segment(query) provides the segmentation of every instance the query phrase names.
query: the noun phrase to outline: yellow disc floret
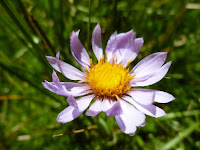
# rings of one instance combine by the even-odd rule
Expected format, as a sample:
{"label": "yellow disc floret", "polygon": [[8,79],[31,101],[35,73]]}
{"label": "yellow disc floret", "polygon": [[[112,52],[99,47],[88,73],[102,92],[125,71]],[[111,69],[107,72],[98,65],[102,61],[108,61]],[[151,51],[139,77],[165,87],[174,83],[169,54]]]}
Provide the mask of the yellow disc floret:
{"label": "yellow disc floret", "polygon": [[112,63],[108,62],[104,62],[103,57],[98,63],[97,65],[93,65],[92,60],[91,61],[91,67],[89,71],[87,70],[86,74],[88,82],[94,92],[98,97],[102,97],[110,99],[117,99],[123,94],[124,94],[130,89],[129,82],[135,75],[130,76],[129,71],[130,70],[125,67],[125,69],[120,63],[119,65]]}

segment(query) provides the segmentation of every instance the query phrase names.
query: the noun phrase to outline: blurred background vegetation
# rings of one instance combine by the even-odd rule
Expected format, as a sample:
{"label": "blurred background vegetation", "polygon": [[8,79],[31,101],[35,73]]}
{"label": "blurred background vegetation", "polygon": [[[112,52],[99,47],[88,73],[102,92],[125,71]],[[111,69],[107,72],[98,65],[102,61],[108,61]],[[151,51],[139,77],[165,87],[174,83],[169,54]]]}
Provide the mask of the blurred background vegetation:
{"label": "blurred background vegetation", "polygon": [[[0,149],[25,150],[46,149],[50,150],[61,149],[92,149],[96,150],[103,149],[127,149],[142,150],[155,149],[162,150],[167,149],[186,150],[190,149],[195,150],[200,148],[200,77],[200,1],[190,0],[155,0],[151,1],[147,0],[124,1],[116,0],[97,0],[93,1],[87,0],[78,1],[72,0],[61,0],[57,1],[49,0],[0,0]],[[77,62],[72,58],[70,50],[70,38],[71,32],[80,29],[80,38],[91,58],[96,59],[92,51],[91,44],[91,38],[92,32],[97,23],[101,24],[103,45],[104,49],[108,39],[113,32],[126,32],[132,29],[137,33],[137,37],[143,37],[145,42],[143,47],[137,58],[131,65],[132,68],[135,63],[151,53],[161,51],[168,51],[168,56],[167,60],[173,60],[172,65],[167,75],[170,78],[165,78],[150,88],[169,92],[175,96],[176,100],[168,104],[156,104],[167,112],[167,116],[157,119],[150,117],[146,117],[146,126],[137,130],[135,136],[131,137],[123,133],[119,128],[113,117],[108,117],[103,113],[95,117],[88,117],[83,114],[73,121],[66,124],[61,124],[56,122],[56,118],[58,113],[68,106],[65,97],[59,96],[46,90],[42,87],[41,82],[45,80],[51,81],[52,68],[48,63],[45,56],[55,56],[57,51],[61,51],[61,59],[80,69],[81,69]],[[53,135],[70,132],[88,127],[95,124],[97,128],[79,133],[74,133],[57,137],[53,137]],[[64,76],[58,73],[59,77],[62,81],[67,81]]]}

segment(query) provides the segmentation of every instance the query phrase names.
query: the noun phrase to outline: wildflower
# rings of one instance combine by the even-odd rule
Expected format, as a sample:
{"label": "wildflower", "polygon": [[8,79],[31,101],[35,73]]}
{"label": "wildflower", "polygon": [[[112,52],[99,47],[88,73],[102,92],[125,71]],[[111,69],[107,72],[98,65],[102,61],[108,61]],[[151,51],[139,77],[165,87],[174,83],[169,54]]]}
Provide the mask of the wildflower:
{"label": "wildflower", "polygon": [[[143,59],[130,71],[127,67],[135,58],[143,45],[143,38],[136,38],[135,34],[132,29],[128,32],[119,34],[116,33],[112,34],[107,44],[105,52],[105,59],[103,54],[101,38],[101,29],[98,23],[92,35],[92,48],[98,60],[97,64],[93,63],[85,49],[78,38],[79,32],[72,32],[71,39],[71,52],[73,56],[80,65],[86,69],[86,71],[81,71],[70,65],[60,60],[59,59],[59,51],[56,55],[56,57],[47,56],[47,59],[52,67],[59,72],[61,72],[67,79],[79,81],[77,82],[60,82],[54,70],[52,76],[53,83],[46,81],[42,83],[45,88],[59,95],[66,96],[69,106],[59,113],[57,119],[58,122],[66,123],[75,119],[76,118],[87,109],[86,114],[88,116],[95,116],[101,112],[105,112],[107,116],[114,116],[121,130],[125,133],[133,136],[137,127],[145,125],[145,114],[154,117],[161,117],[167,114],[162,109],[152,104],[154,102],[167,103],[175,99],[172,95],[162,91],[153,90],[149,89],[137,88],[136,87],[151,85],[161,80],[166,74],[171,64],[171,61],[165,64],[164,64],[167,54],[166,52],[158,52],[150,55]],[[73,97],[80,97],[76,99]],[[92,101],[94,102],[90,105]]]}

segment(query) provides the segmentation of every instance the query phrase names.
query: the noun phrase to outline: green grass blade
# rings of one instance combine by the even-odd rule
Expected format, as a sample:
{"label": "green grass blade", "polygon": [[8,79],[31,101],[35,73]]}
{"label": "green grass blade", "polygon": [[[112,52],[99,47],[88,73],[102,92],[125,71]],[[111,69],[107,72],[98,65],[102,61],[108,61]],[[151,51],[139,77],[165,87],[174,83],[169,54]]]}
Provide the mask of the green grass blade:
{"label": "green grass blade", "polygon": [[29,42],[33,47],[35,51],[32,51],[32,53],[36,56],[38,56],[39,60],[40,60],[45,64],[47,64],[47,62],[44,56],[45,56],[43,52],[39,46],[35,43],[30,35],[26,30],[19,20],[15,14],[10,8],[8,4],[3,0],[1,0],[0,3],[11,18],[13,21],[17,26],[20,30],[24,36]]}
{"label": "green grass blade", "polygon": [[162,146],[161,147],[159,146],[160,147],[156,149],[159,150],[168,150],[174,147],[180,142],[188,136],[197,129],[199,128],[200,123],[198,122],[195,123],[190,125],[189,128],[185,129],[179,133],[178,134],[175,138],[172,139],[168,142]]}

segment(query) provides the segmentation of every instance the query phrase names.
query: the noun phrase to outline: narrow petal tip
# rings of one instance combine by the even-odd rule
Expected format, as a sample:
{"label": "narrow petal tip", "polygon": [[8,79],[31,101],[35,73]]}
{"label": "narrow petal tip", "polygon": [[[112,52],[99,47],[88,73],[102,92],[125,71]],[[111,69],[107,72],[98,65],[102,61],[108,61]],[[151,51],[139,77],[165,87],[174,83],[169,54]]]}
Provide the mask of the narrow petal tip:
{"label": "narrow petal tip", "polygon": [[56,58],[58,58],[59,60],[60,52],[59,50],[56,54]]}

